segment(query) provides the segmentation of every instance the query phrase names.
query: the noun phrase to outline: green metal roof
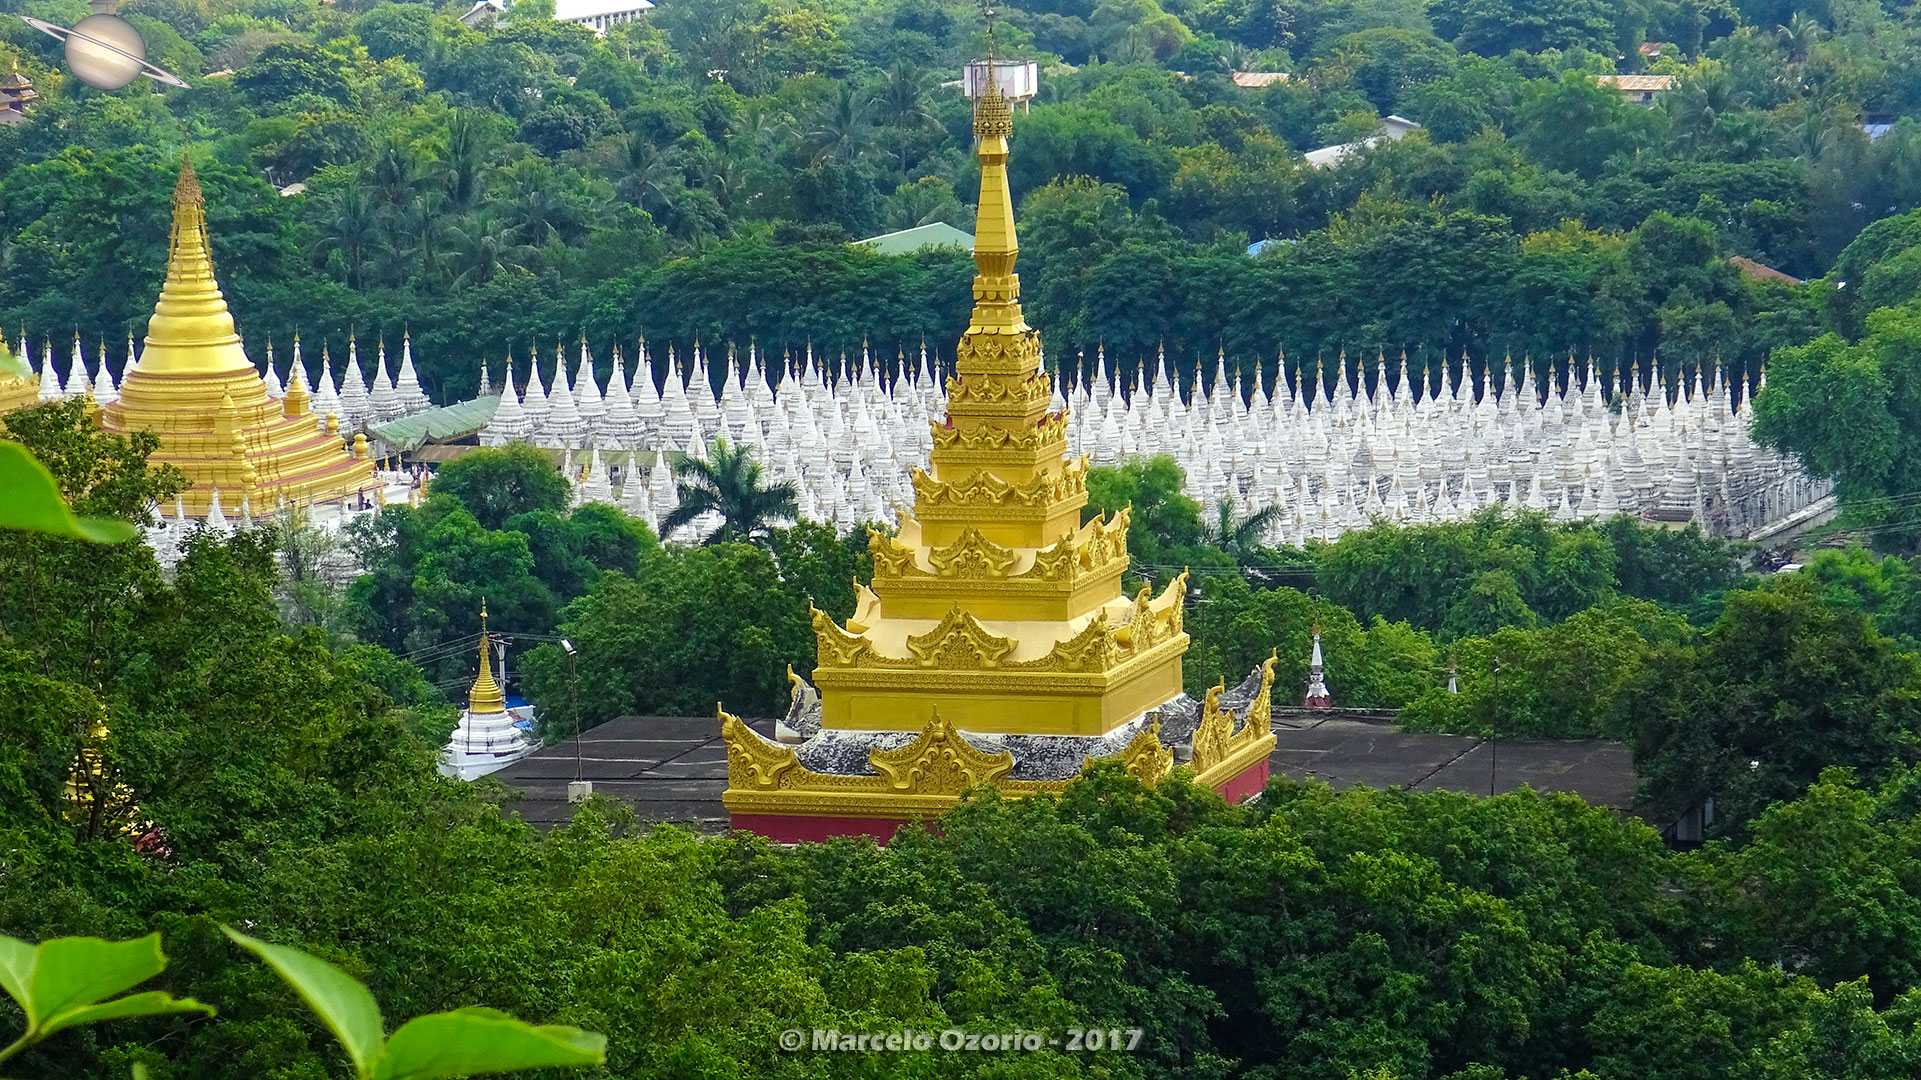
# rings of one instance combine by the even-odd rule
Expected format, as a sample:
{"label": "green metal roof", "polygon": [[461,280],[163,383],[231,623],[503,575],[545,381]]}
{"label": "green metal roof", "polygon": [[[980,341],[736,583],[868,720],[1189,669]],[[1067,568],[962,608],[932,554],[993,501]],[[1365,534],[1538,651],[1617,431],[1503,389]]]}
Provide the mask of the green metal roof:
{"label": "green metal roof", "polygon": [[858,241],[861,245],[870,245],[883,254],[900,255],[937,247],[957,247],[971,252],[974,245],[974,236],[944,222],[934,223],[885,234]]}
{"label": "green metal roof", "polygon": [[490,422],[500,400],[500,395],[490,395],[399,418],[389,422],[370,426],[370,432],[390,446],[409,452],[430,441],[440,442],[476,434]]}

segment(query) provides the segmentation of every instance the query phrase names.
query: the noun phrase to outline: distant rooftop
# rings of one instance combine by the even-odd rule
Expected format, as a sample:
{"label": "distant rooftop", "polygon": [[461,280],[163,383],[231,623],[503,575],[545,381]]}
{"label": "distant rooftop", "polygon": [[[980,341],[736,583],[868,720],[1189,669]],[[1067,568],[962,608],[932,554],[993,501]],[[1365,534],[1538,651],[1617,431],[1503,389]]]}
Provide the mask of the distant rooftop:
{"label": "distant rooftop", "polygon": [[857,242],[862,245],[870,245],[883,254],[894,255],[908,254],[929,248],[954,247],[969,251],[973,249],[975,239],[972,235],[944,222],[936,222],[930,224],[870,237]]}
{"label": "distant rooftop", "polygon": [[1748,258],[1739,256],[1732,256],[1727,261],[1739,269],[1749,280],[1765,281],[1772,280],[1792,284],[1802,284],[1802,280]]}
{"label": "distant rooftop", "polygon": [[583,22],[599,17],[645,11],[656,6],[649,0],[556,0],[555,17],[558,21]]}
{"label": "distant rooftop", "polygon": [[1326,167],[1337,163],[1348,156],[1388,141],[1398,141],[1412,131],[1421,128],[1420,124],[1397,115],[1391,115],[1382,119],[1379,131],[1370,137],[1354,142],[1325,147],[1307,152],[1304,156],[1309,165],[1316,168]]}
{"label": "distant rooftop", "polygon": [[1674,88],[1677,82],[1676,77],[1668,75],[1603,75],[1596,78],[1597,84],[1626,92],[1668,91]]}
{"label": "distant rooftop", "polygon": [[428,442],[443,442],[476,434],[490,422],[500,401],[500,395],[490,395],[406,416],[384,423],[370,425],[369,431],[388,446],[401,451],[411,451]]}
{"label": "distant rooftop", "polygon": [[[1275,775],[1326,782],[1338,789],[1358,784],[1423,792],[1447,790],[1485,795],[1491,782],[1502,793],[1527,784],[1538,790],[1573,793],[1596,805],[1621,809],[1631,805],[1635,782],[1630,751],[1621,744],[1604,740],[1501,739],[1497,750],[1477,737],[1400,732],[1385,715],[1357,711],[1275,708],[1276,748],[1269,760]],[[580,737],[579,766],[573,740],[551,745],[492,775],[520,792],[523,797],[504,809],[544,828],[571,820],[575,807],[566,801],[566,785],[577,773],[594,782],[595,792],[627,801],[642,820],[679,822],[701,831],[723,831],[730,821],[720,796],[727,786],[726,748],[714,717],[623,717],[589,730]],[[750,727],[771,738],[772,720],[748,720]]]}
{"label": "distant rooftop", "polygon": [[1290,74],[1282,72],[1253,72],[1237,71],[1230,74],[1234,86],[1245,88],[1262,88],[1278,82],[1284,82],[1290,80]]}

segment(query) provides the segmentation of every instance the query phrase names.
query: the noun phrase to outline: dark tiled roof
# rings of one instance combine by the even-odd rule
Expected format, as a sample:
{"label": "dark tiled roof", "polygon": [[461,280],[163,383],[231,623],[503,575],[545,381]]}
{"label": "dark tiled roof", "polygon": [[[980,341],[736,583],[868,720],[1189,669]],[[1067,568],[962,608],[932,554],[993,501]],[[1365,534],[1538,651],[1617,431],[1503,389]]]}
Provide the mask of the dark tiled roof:
{"label": "dark tiled roof", "polygon": [[[1277,747],[1270,760],[1274,774],[1323,781],[1339,789],[1355,785],[1487,793],[1491,779],[1499,792],[1529,784],[1538,790],[1574,793],[1597,805],[1628,808],[1636,779],[1627,747],[1607,740],[1501,739],[1496,746],[1475,737],[1399,732],[1387,714],[1339,710],[1275,709]],[[676,822],[707,832],[726,829],[729,817],[721,802],[727,775],[726,748],[713,717],[622,717],[586,732],[581,740],[579,775],[594,782],[595,792],[626,800],[644,820]],[[574,808],[566,800],[567,785],[576,775],[575,745],[571,740],[544,749],[493,775],[522,795],[507,810],[542,828],[571,820]],[[1018,757],[1029,755],[1040,772],[1056,757],[1046,737],[1010,736],[1001,739]],[[773,720],[747,721],[760,734],[772,738]],[[848,743],[863,767],[867,744]]]}

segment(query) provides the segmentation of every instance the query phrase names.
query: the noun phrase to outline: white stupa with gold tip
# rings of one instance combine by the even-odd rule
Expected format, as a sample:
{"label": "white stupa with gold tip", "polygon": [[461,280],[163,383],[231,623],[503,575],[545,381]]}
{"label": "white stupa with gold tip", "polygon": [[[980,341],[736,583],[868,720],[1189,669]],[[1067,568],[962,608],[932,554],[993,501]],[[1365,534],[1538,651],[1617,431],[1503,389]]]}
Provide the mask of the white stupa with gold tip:
{"label": "white stupa with gold tip", "polygon": [[468,705],[440,756],[439,768],[442,775],[464,780],[472,780],[499,770],[525,757],[538,748],[538,744],[518,728],[516,718],[509,712],[502,692],[493,674],[486,623],[487,616],[483,601],[479,647],[478,674],[470,690]]}

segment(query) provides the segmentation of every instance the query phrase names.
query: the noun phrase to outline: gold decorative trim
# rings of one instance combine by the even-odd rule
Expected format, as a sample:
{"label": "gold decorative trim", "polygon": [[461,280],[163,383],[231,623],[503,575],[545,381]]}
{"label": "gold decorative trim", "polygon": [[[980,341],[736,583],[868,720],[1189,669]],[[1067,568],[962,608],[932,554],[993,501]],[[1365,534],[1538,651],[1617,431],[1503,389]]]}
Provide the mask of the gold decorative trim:
{"label": "gold decorative trim", "polygon": [[[913,663],[920,667],[953,670],[993,669],[1000,666],[1005,657],[1016,648],[1015,640],[990,633],[968,612],[956,606],[934,629],[924,634],[907,636],[906,645],[914,655]],[[908,661],[882,658],[891,662],[886,666],[901,666]]]}
{"label": "gold decorative trim", "polygon": [[1212,784],[1223,782],[1242,771],[1247,765],[1271,752],[1276,741],[1271,729],[1271,693],[1277,656],[1272,654],[1261,665],[1261,689],[1249,706],[1240,731],[1234,731],[1235,714],[1220,703],[1225,681],[1207,691],[1201,720],[1193,737],[1192,765],[1200,781]]}
{"label": "gold decorative trim", "polygon": [[952,426],[950,421],[930,421],[934,451],[1008,451],[1037,452],[1058,445],[1064,445],[1067,440],[1067,412],[1051,413],[1032,427],[1015,428],[996,426],[983,426],[965,429]]}
{"label": "gold decorative trim", "polygon": [[1012,483],[986,469],[980,469],[957,481],[939,481],[918,466],[912,471],[912,482],[915,489],[917,513],[925,520],[931,511],[961,508],[972,510],[1019,507],[1050,507],[1076,498],[1085,499],[1088,458],[1083,456],[1064,463],[1058,472],[1050,469],[1028,481]]}
{"label": "gold decorative trim", "polygon": [[[1013,572],[1019,558],[1017,549],[991,542],[975,528],[966,529],[958,540],[944,547],[918,549],[926,552],[932,571],[918,565],[916,548],[875,530],[869,530],[869,551],[875,561],[875,582],[893,586],[944,586],[961,582],[975,583],[988,581],[1066,586],[1049,592],[1071,592],[1077,583],[1091,577],[1110,576],[1126,569],[1128,512],[1125,508],[1111,521],[1100,515],[1048,547],[1036,552],[1033,562],[1023,571]],[[978,586],[966,586],[959,591],[971,591]]]}
{"label": "gold decorative trim", "polygon": [[1006,578],[1020,557],[1014,549],[993,543],[976,529],[968,528],[953,544],[928,549],[928,560],[938,577],[965,579]]}
{"label": "gold decorative trim", "polygon": [[[1008,780],[1014,762],[1009,752],[987,753],[971,745],[936,709],[927,725],[912,741],[894,750],[873,749],[868,752],[874,775],[847,776],[816,773],[801,765],[793,748],[771,743],[724,710],[717,710],[728,751],[729,785],[722,798],[730,812],[809,816],[932,817],[954,807],[969,788],[992,784],[1006,797],[1061,793],[1072,780]],[[1081,771],[1099,763],[1115,763],[1144,783],[1155,784],[1172,772],[1172,753],[1159,742],[1158,724],[1149,724],[1117,753],[1084,760]]]}
{"label": "gold decorative trim", "polygon": [[1120,764],[1124,770],[1141,782],[1150,786],[1156,784],[1171,772],[1173,760],[1172,750],[1160,742],[1158,721],[1144,727],[1127,746],[1115,754],[1089,759],[1083,764],[1082,773],[1095,764],[1112,762]]}
{"label": "gold decorative trim", "polygon": [[889,791],[958,796],[968,787],[999,782],[1013,767],[1012,753],[987,754],[967,743],[935,707],[930,723],[915,740],[896,750],[872,749],[868,757]]}

